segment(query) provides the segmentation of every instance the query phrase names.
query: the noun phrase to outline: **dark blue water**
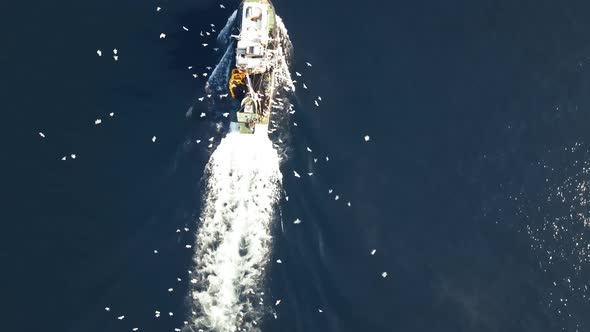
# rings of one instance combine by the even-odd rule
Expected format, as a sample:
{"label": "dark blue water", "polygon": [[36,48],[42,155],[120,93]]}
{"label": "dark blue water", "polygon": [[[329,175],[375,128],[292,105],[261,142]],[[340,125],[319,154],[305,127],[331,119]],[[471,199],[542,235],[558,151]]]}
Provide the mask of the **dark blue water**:
{"label": "dark blue water", "polygon": [[[276,320],[269,314],[262,331],[586,331],[590,330],[588,292],[589,251],[588,200],[589,123],[590,5],[583,1],[467,1],[361,2],[285,0],[274,3],[290,34],[295,53],[293,70],[303,73],[296,96],[296,112],[288,161],[283,164],[283,188],[290,199],[280,204],[286,232],[275,226],[272,263],[280,257],[284,264],[270,264],[265,285],[270,304],[281,297]],[[13,3],[5,7],[2,88],[4,118],[4,213],[2,219],[2,331],[128,331],[137,326],[143,331],[171,331],[187,318],[187,277],[193,252],[183,247],[194,240],[203,191],[202,173],[211,151],[195,139],[221,138],[211,121],[185,117],[186,110],[203,94],[204,80],[190,74],[206,72],[219,56],[198,32],[220,30],[238,3],[210,1],[166,1],[162,2],[106,1],[91,3],[69,2]],[[314,176],[297,180],[291,170],[313,170]],[[312,103],[319,94],[323,101],[318,109]],[[118,48],[119,61],[112,60],[112,48]],[[77,159],[59,160],[75,152]],[[154,309],[162,312],[162,318],[154,319]],[[293,228],[295,217],[305,222]],[[205,109],[197,103],[195,115]]]}

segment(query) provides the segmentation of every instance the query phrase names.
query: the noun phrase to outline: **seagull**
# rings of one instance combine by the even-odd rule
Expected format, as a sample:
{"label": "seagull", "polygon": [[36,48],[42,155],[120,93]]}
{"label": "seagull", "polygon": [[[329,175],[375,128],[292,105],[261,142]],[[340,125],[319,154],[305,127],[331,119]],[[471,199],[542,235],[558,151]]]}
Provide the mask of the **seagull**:
{"label": "seagull", "polygon": [[301,220],[297,218],[293,223],[294,224],[300,224],[301,222]]}
{"label": "seagull", "polygon": [[97,56],[102,56],[102,52],[99,48],[96,53],[99,55]]}
{"label": "seagull", "polygon": [[312,66],[313,65],[308,62],[306,62],[307,66],[312,67]]}
{"label": "seagull", "polygon": [[166,37],[166,34],[165,33],[161,33],[160,35],[160,39],[162,39]]}
{"label": "seagull", "polygon": [[39,132],[39,135],[43,138],[45,138],[45,134],[43,132]]}
{"label": "seagull", "polygon": [[187,27],[183,26],[182,27],[185,31],[189,31],[189,29]]}
{"label": "seagull", "polygon": [[300,178],[300,176],[296,171],[292,171],[294,172],[294,176],[298,178]]}
{"label": "seagull", "polygon": [[297,77],[298,76],[303,76],[298,72],[296,72]]}

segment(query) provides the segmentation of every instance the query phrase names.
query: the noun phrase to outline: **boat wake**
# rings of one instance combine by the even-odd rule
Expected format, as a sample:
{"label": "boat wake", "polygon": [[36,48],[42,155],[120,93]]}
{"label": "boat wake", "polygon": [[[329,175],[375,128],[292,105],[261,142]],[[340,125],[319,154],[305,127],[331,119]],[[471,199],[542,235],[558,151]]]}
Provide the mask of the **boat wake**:
{"label": "boat wake", "polygon": [[243,135],[236,133],[230,133],[224,138],[211,157],[206,169],[207,185],[203,212],[200,218],[201,223],[197,238],[197,250],[195,256],[191,295],[194,306],[192,324],[195,331],[255,331],[258,323],[264,313],[263,294],[261,287],[265,265],[268,260],[271,246],[271,228],[280,194],[281,180],[282,176],[279,169],[279,158],[264,130],[261,134]]}
{"label": "boat wake", "polygon": [[[268,135],[275,130],[259,123],[255,134],[251,135],[230,131],[213,152],[206,167],[205,176],[206,185],[196,241],[190,293],[191,316],[186,329],[190,331],[258,331],[265,312],[263,281],[265,277],[265,267],[270,258],[274,220],[278,217],[277,206],[282,193],[279,153]],[[274,82],[277,90],[294,91],[288,67],[291,45],[282,21],[277,17],[281,44],[286,46],[279,48],[274,68],[278,79]],[[289,105],[286,100],[277,103],[276,113],[287,113]],[[222,59],[214,71],[223,72],[228,65]],[[215,85],[219,83],[217,79],[209,79],[208,89],[215,89]],[[235,12],[226,26],[233,24]],[[228,48],[233,46],[230,42]]]}

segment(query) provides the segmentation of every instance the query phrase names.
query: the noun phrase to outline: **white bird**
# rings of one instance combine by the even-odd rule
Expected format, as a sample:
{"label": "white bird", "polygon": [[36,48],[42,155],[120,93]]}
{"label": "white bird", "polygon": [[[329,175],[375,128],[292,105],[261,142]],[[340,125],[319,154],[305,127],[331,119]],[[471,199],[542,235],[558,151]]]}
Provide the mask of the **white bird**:
{"label": "white bird", "polygon": [[105,307],[105,311],[110,311],[110,307]]}
{"label": "white bird", "polygon": [[202,140],[196,140],[196,142],[198,145],[201,141]]}
{"label": "white bird", "polygon": [[94,123],[95,123],[95,125],[101,124],[102,120],[100,119],[96,119]]}
{"label": "white bird", "polygon": [[162,8],[160,7],[158,7],[156,9],[158,13]]}
{"label": "white bird", "polygon": [[72,154],[69,156],[73,159],[76,159],[76,154]]}
{"label": "white bird", "polygon": [[314,174],[311,172],[306,174],[308,174],[308,176],[312,176]]}
{"label": "white bird", "polygon": [[63,161],[65,161],[67,157],[65,156],[64,156],[60,159]]}
{"label": "white bird", "polygon": [[384,272],[381,274],[383,278],[386,278],[388,274],[386,273],[388,272]]}
{"label": "white bird", "polygon": [[99,48],[96,53],[99,55],[97,56],[102,56],[102,52]]}
{"label": "white bird", "polygon": [[43,132],[39,132],[40,137],[45,138],[45,134]]}
{"label": "white bird", "polygon": [[310,152],[312,152],[312,150],[308,147],[307,146],[307,151]]}
{"label": "white bird", "polygon": [[116,318],[119,320],[122,320],[126,317],[123,315]]}
{"label": "white bird", "polygon": [[294,176],[298,178],[300,178],[300,176],[296,171],[292,171],[294,172]]}
{"label": "white bird", "polygon": [[296,72],[296,76],[303,76],[298,72]]}
{"label": "white bird", "polygon": [[110,115],[108,116],[113,117],[115,113],[113,112],[112,112],[108,114]]}
{"label": "white bird", "polygon": [[156,138],[157,140],[156,136],[153,136],[152,138],[152,142],[156,142]]}
{"label": "white bird", "polygon": [[201,44],[204,46],[202,47],[205,47],[209,45],[206,43]]}
{"label": "white bird", "polygon": [[347,205],[349,208],[351,206],[351,202],[348,202]]}
{"label": "white bird", "polygon": [[227,112],[225,113],[223,113],[224,118],[225,117],[228,117],[229,113]]}
{"label": "white bird", "polygon": [[314,103],[318,108],[319,106],[319,105],[316,99],[314,102]]}
{"label": "white bird", "polygon": [[206,115],[203,111],[200,115],[201,118],[205,117]]}
{"label": "white bird", "polygon": [[312,66],[313,65],[308,62],[306,62],[307,66],[312,67]]}
{"label": "white bird", "polygon": [[173,288],[169,288],[168,291],[168,292],[172,292],[173,290]]}
{"label": "white bird", "polygon": [[222,8],[222,9],[226,7],[222,4],[220,4],[220,8]]}
{"label": "white bird", "polygon": [[335,198],[335,200],[338,200],[339,199],[339,195],[336,195]]}
{"label": "white bird", "polygon": [[365,137],[364,135],[364,139],[365,141],[369,141],[370,139],[370,138],[367,134]]}
{"label": "white bird", "polygon": [[118,61],[118,56],[116,55],[112,57],[115,59],[113,60]]}
{"label": "white bird", "polygon": [[277,259],[277,261],[275,261],[279,264],[283,264],[282,263],[281,259]]}
{"label": "white bird", "polygon": [[156,254],[158,253],[158,250],[155,250],[153,251],[155,255]]}
{"label": "white bird", "polygon": [[301,222],[301,220],[297,218],[293,223],[294,224],[300,224]]}
{"label": "white bird", "polygon": [[182,27],[185,31],[189,31],[189,29],[187,27],[183,26]]}
{"label": "white bird", "polygon": [[199,101],[203,101],[204,99],[204,97],[202,97],[198,98]]}
{"label": "white bird", "polygon": [[114,49],[113,50],[113,54],[116,55],[117,55],[118,51],[116,48]]}
{"label": "white bird", "polygon": [[275,306],[279,305],[281,303],[281,299],[279,299],[275,302]]}
{"label": "white bird", "polygon": [[162,39],[166,37],[166,34],[165,33],[161,33],[160,35],[160,39]]}
{"label": "white bird", "polygon": [[321,96],[318,96],[318,100],[321,101],[322,101],[322,100]]}
{"label": "white bird", "polygon": [[303,83],[303,88],[306,89],[307,89],[307,87],[305,83]]}
{"label": "white bird", "polygon": [[192,74],[193,77],[196,78],[199,76],[196,74]]}
{"label": "white bird", "polygon": [[371,255],[374,255],[376,253],[376,249],[374,249],[371,251]]}

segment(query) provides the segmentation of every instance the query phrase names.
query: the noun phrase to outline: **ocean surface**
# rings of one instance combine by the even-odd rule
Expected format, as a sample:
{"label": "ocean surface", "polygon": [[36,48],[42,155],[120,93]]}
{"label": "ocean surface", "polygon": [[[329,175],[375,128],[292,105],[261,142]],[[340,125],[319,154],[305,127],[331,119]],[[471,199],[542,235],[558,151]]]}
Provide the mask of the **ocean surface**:
{"label": "ocean surface", "polygon": [[[3,199],[0,256],[2,262],[0,331],[95,332],[190,330],[195,319],[191,280],[205,219],[225,211],[223,204],[205,212],[212,188],[221,192],[239,182],[214,173],[207,163],[232,163],[228,173],[245,172],[239,161],[255,155],[265,173],[274,180],[265,201],[247,187],[238,199],[253,193],[250,203],[268,214],[260,241],[266,246],[260,262],[248,267],[255,277],[259,316],[251,331],[590,331],[590,71],[590,4],[586,1],[391,1],[279,0],[273,1],[293,44],[291,75],[297,90],[289,97],[295,112],[280,128],[290,138],[278,143],[280,164],[271,149],[227,160],[222,152],[240,145],[242,153],[249,145],[225,139],[227,131],[198,98],[206,97],[204,72],[210,74],[222,55],[214,41],[239,2],[226,0],[128,1],[14,1],[4,5],[1,95],[4,118]],[[257,220],[248,209],[237,209],[236,220]],[[225,295],[246,301],[239,290],[230,287]]]}

